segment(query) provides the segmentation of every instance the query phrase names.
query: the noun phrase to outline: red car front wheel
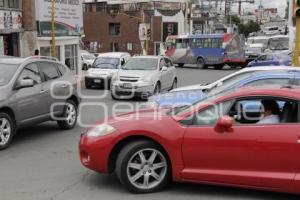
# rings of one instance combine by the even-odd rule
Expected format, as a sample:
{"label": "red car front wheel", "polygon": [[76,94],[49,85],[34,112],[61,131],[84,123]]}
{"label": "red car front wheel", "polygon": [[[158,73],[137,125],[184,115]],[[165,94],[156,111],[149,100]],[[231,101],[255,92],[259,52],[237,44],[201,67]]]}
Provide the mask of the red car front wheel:
{"label": "red car front wheel", "polygon": [[123,148],[118,157],[116,167],[116,172],[121,183],[130,191],[134,193],[148,193],[155,192],[163,188],[167,184],[170,179],[170,167],[168,159],[165,153],[162,148],[158,145],[150,141],[142,140],[144,141],[138,141],[131,143]]}

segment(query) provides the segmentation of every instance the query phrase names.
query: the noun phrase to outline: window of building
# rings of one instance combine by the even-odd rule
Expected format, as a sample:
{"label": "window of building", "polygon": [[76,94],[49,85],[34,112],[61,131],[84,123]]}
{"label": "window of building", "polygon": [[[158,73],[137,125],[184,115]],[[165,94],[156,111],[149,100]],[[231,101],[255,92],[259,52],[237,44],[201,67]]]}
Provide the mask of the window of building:
{"label": "window of building", "polygon": [[[52,56],[51,53],[51,47],[41,47],[40,50],[40,55],[43,56],[51,57]],[[60,46],[56,46],[56,58],[59,60],[61,60],[60,53]]]}
{"label": "window of building", "polygon": [[120,27],[121,29],[121,27],[120,23],[109,23],[109,35],[114,36],[120,36],[121,32]]}
{"label": "window of building", "polygon": [[128,51],[132,51],[133,49],[133,44],[131,43],[127,43],[127,49]]}
{"label": "window of building", "polygon": [[77,55],[78,55],[77,45],[73,44],[75,45],[65,45],[65,65],[70,68],[68,69],[75,70],[79,70],[77,69],[78,63],[78,59]]}
{"label": "window of building", "polygon": [[0,7],[4,7],[4,0],[0,0]]}

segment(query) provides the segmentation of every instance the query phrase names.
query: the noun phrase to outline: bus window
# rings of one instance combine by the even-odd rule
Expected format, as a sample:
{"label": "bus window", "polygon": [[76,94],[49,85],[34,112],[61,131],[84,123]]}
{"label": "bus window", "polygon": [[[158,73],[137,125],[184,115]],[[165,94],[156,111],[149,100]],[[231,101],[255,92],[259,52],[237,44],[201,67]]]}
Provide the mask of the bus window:
{"label": "bus window", "polygon": [[188,48],[189,44],[188,46],[189,40],[187,39],[176,39],[176,49],[184,49]]}
{"label": "bus window", "polygon": [[203,39],[198,38],[194,38],[191,43],[191,47],[194,48],[203,48]]}
{"label": "bus window", "polygon": [[211,47],[214,48],[221,48],[221,40],[217,38],[213,39],[212,38],[212,42]]}
{"label": "bus window", "polygon": [[206,38],[205,40],[204,38],[203,47],[204,48],[211,48],[211,39],[210,38]]}

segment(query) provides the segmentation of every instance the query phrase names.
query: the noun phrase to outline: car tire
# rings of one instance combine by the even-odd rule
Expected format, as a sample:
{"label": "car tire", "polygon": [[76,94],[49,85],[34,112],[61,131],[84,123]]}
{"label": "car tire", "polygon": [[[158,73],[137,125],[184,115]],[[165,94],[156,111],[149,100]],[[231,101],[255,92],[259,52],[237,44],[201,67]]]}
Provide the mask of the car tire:
{"label": "car tire", "polygon": [[197,68],[202,69],[207,69],[207,65],[206,67],[205,62],[203,58],[198,58],[197,61]]}
{"label": "car tire", "polygon": [[11,116],[6,113],[2,112],[0,112],[0,150],[3,150],[9,147],[9,145],[10,145],[16,130],[16,127],[11,117]]}
{"label": "car tire", "polygon": [[78,112],[78,107],[76,103],[72,100],[67,100],[62,116],[63,117],[67,119],[62,120],[58,120],[57,123],[60,128],[64,130],[68,130],[72,129],[76,126],[77,122]]}
{"label": "car tire", "polygon": [[178,84],[176,77],[173,82],[172,86],[170,90],[176,89],[177,88],[177,84]]}
{"label": "car tire", "polygon": [[179,67],[181,68],[184,67],[185,64],[181,63],[179,63],[178,66]]}
{"label": "car tire", "polygon": [[113,100],[119,100],[119,98],[114,94],[115,93],[111,91],[111,96]]}
{"label": "car tire", "polygon": [[[160,146],[153,142],[146,140],[140,140],[129,144],[122,149],[117,158],[116,165],[116,173],[120,181],[130,192],[135,193],[143,194],[144,193],[151,193],[159,191],[167,185],[171,178],[171,166],[167,156],[164,150]],[[144,155],[144,157],[141,156]]]}
{"label": "car tire", "polygon": [[156,95],[160,93],[161,91],[161,84],[158,82],[155,87],[153,94]]}

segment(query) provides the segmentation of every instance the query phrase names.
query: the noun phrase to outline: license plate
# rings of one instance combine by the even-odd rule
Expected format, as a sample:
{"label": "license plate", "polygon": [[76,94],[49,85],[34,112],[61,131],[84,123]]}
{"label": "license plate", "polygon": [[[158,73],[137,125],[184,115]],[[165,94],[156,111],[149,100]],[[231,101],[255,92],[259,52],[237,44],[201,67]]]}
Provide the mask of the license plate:
{"label": "license plate", "polygon": [[94,83],[101,83],[101,80],[100,79],[96,79],[95,78]]}
{"label": "license plate", "polygon": [[124,83],[126,84],[123,84],[123,88],[128,89],[132,89],[132,84],[128,83]]}

